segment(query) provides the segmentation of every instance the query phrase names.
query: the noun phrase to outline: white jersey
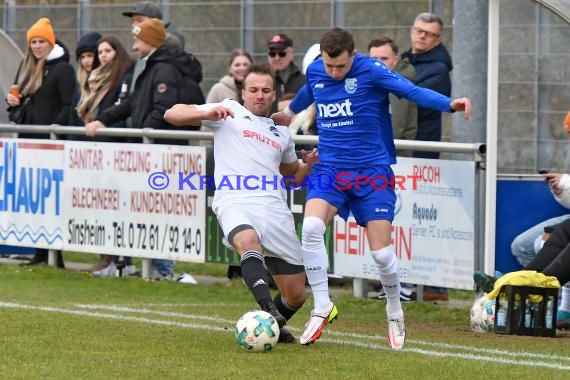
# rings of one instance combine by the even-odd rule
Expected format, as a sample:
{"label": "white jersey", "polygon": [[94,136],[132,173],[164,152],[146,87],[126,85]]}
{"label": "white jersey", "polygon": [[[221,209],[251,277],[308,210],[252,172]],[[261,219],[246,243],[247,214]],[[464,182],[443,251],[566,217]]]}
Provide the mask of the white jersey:
{"label": "white jersey", "polygon": [[225,120],[215,121],[203,121],[203,125],[212,128],[214,135],[214,149],[215,169],[214,173],[216,188],[212,209],[216,212],[221,203],[233,199],[242,199],[251,197],[268,196],[283,199],[282,191],[283,185],[279,169],[281,163],[294,163],[297,159],[294,147],[294,142],[287,128],[282,126],[276,125],[272,119],[255,115],[234,100],[226,99],[220,103],[213,103],[196,106],[201,110],[207,110],[220,105],[231,109],[234,114],[233,118],[229,117]]}

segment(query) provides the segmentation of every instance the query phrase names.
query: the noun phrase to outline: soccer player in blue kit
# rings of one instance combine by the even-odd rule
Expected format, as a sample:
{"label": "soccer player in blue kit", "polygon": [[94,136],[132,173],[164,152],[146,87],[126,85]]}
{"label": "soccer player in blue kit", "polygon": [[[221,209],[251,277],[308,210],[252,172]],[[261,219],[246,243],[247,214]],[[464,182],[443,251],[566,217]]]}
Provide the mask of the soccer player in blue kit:
{"label": "soccer player in blue kit", "polygon": [[[341,28],[334,28],[324,34],[320,42],[322,57],[311,64],[307,71],[307,81],[288,108],[271,116],[278,123],[288,125],[292,116],[314,103],[316,104],[320,163],[313,166],[308,188],[302,232],[302,255],[306,273],[314,298],[314,308],[300,340],[301,344],[310,345],[318,339],[327,323],[336,318],[338,311],[329,296],[327,271],[328,259],[324,241],[325,228],[337,213],[346,220],[351,211],[359,225],[367,227],[367,235],[372,257],[379,269],[379,276],[387,295],[388,344],[393,349],[403,349],[406,335],[403,310],[400,301],[399,265],[391,241],[391,226],[396,198],[394,189],[389,186],[380,191],[373,188],[371,184],[347,187],[346,178],[371,178],[378,176],[393,178],[392,164],[396,163],[388,96],[390,92],[414,102],[421,106],[445,112],[463,111],[467,119],[471,113],[471,101],[467,98],[452,99],[428,89],[419,88],[377,60],[357,53],[352,35]],[[332,186],[311,186],[310,184],[332,183]],[[342,183],[338,181],[340,172]]]}

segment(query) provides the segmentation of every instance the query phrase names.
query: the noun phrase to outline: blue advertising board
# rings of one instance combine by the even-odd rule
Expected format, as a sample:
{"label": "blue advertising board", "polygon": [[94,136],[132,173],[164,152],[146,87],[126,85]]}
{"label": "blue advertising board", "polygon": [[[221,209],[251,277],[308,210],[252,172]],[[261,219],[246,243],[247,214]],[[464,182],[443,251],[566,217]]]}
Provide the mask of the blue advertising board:
{"label": "blue advertising board", "polygon": [[511,252],[511,243],[516,236],[540,222],[553,217],[566,214],[570,211],[559,204],[553,197],[546,182],[540,177],[535,177],[531,179],[520,177],[498,178],[497,183],[496,216],[495,268],[497,270],[503,273],[520,270],[521,266]]}

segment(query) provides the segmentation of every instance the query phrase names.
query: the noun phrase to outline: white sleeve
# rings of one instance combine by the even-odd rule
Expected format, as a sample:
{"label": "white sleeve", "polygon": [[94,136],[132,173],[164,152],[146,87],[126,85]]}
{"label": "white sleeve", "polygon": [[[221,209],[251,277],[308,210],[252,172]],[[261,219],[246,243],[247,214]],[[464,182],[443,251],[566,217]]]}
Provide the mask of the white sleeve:
{"label": "white sleeve", "polygon": [[[206,111],[218,106],[224,106],[233,110],[235,109],[231,106],[236,102],[228,98],[219,103],[208,103],[200,105],[197,105],[197,109],[201,111]],[[224,120],[214,121],[206,120],[202,120],[202,125],[211,128],[214,132],[224,124]]]}
{"label": "white sleeve", "polygon": [[295,144],[287,127],[279,126],[281,131],[286,135],[287,139],[287,144],[283,153],[282,156],[281,162],[287,164],[295,162],[298,159],[295,150]]}
{"label": "white sleeve", "polygon": [[559,187],[560,187],[562,191],[560,195],[553,195],[556,201],[564,207],[569,208],[570,210],[570,175],[568,174],[564,174],[561,178],[559,182]]}

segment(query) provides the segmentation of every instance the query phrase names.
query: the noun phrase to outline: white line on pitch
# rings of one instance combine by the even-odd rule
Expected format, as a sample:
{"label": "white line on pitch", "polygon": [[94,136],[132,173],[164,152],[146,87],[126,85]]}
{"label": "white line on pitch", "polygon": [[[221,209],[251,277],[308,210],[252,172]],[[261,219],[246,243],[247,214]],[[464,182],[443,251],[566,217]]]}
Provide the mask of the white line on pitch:
{"label": "white line on pitch", "polygon": [[[491,349],[437,342],[431,342],[409,339],[406,351],[408,351],[410,344],[441,348],[453,350],[461,350],[490,355],[502,355],[520,359],[524,357],[528,358],[565,361],[570,362],[570,357],[566,356],[561,356],[554,354],[550,355],[523,351],[519,352],[508,351],[503,349]],[[109,310],[123,312],[127,312],[158,315],[162,316],[177,317],[191,319],[201,319],[233,324],[235,321],[207,316],[203,316],[192,314],[171,312],[167,312],[110,305],[77,304],[76,306],[81,308]],[[356,339],[375,340],[385,341],[386,336],[378,335],[370,335],[340,332],[327,327],[326,335]],[[288,330],[299,333],[300,329],[288,326]]]}
{"label": "white line on pitch", "polygon": [[[36,306],[6,302],[0,302],[0,307],[18,309],[38,310],[43,311],[75,315],[86,316],[119,320],[124,320],[152,324],[174,326],[185,328],[228,332],[227,328],[191,323],[186,323],[127,316],[122,315],[101,313],[44,306]],[[515,364],[533,367],[540,367],[564,370],[570,370],[570,366],[566,366],[558,363],[537,362],[529,360],[518,360],[499,358],[492,356],[484,356],[465,353],[444,352],[421,349],[408,346],[405,350],[397,352],[400,353],[408,353],[412,352],[428,356],[449,357],[479,361],[484,361],[495,362],[503,364]],[[388,350],[387,346],[371,343],[333,339],[321,338],[320,342],[326,342],[373,349]],[[558,358],[550,356],[550,360]],[[370,338],[369,336],[362,335],[363,337]],[[523,352],[521,355],[528,354]]]}

